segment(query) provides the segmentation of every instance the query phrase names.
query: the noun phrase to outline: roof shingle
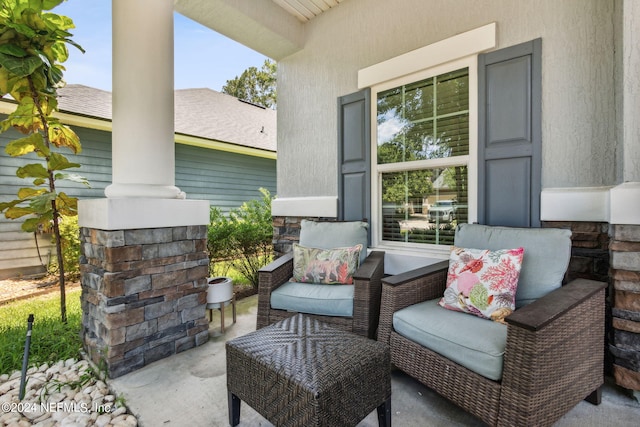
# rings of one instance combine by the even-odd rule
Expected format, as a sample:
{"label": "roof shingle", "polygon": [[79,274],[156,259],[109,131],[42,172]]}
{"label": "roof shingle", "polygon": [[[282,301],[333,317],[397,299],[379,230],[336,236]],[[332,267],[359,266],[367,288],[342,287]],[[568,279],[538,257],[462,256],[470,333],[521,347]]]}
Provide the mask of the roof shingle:
{"label": "roof shingle", "polygon": [[[276,111],[242,101],[235,97],[206,88],[175,90],[175,132],[181,134],[269,151],[276,152]],[[111,92],[76,84],[70,84],[58,90],[59,111],[68,113],[108,120],[112,119]]]}

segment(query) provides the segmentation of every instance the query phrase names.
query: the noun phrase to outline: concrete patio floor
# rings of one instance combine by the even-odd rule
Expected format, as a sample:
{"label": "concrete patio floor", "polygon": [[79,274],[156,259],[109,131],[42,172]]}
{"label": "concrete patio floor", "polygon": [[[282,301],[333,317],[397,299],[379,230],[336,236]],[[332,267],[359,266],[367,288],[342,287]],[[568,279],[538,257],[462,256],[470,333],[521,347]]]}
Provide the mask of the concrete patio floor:
{"label": "concrete patio floor", "polygon": [[[153,363],[139,370],[109,381],[110,385],[118,395],[124,397],[126,404],[143,427],[168,426],[228,426],[225,355],[225,341],[255,330],[257,303],[257,295],[237,302],[237,322],[227,327],[224,336],[220,332],[219,314],[215,313],[213,321],[210,325],[210,341],[201,346]],[[401,372],[395,371],[392,375],[392,422],[395,427],[430,426],[483,426],[482,422]],[[640,403],[627,391],[619,388],[608,378],[603,393],[602,402],[598,407],[582,401],[567,414],[555,425],[559,427],[622,426],[637,427],[640,423]],[[240,426],[270,426],[272,425],[246,404],[241,403]],[[378,426],[375,409],[357,427]],[[228,309],[227,324],[231,323],[231,313]]]}

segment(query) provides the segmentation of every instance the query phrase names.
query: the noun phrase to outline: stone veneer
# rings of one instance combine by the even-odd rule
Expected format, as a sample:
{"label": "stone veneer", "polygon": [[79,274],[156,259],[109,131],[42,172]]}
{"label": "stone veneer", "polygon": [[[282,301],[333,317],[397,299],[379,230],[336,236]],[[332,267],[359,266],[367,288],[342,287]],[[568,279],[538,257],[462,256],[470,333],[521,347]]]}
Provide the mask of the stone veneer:
{"label": "stone veneer", "polygon": [[205,315],[208,263],[206,248],[207,228],[203,225],[147,229],[121,230],[104,230],[81,228],[81,257],[83,326],[82,331],[84,349],[95,363],[106,362],[108,375],[113,378],[140,368],[157,360],[202,344],[208,340],[208,321]]}
{"label": "stone veneer", "polygon": [[273,239],[274,257],[277,258],[291,251],[292,244],[299,241],[300,225],[300,221],[304,218],[296,217],[273,216]]}
{"label": "stone veneer", "polygon": [[541,225],[546,228],[563,228],[572,230],[572,249],[570,262],[565,279],[567,283],[578,278],[582,278],[607,282],[609,281],[609,224],[601,222],[556,222],[546,221]]}
{"label": "stone veneer", "polygon": [[292,244],[299,241],[300,229],[300,223],[302,219],[329,221],[335,221],[335,218],[312,217],[273,216],[273,245],[275,259],[291,251],[292,249]]}
{"label": "stone veneer", "polygon": [[611,275],[613,280],[612,339],[609,348],[614,357],[613,372],[617,384],[631,390],[640,398],[640,225],[612,225],[610,249],[612,258],[611,267]]}

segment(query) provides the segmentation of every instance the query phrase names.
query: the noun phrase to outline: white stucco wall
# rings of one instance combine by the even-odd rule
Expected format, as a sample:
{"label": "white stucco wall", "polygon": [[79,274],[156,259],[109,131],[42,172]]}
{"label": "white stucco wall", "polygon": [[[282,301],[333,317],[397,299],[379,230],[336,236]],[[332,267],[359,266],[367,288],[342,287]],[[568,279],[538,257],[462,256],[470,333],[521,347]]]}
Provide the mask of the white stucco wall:
{"label": "white stucco wall", "polygon": [[[392,1],[348,0],[306,24],[304,49],[278,62],[278,197],[337,196],[337,97],[357,91],[357,70],[492,22],[497,22],[497,49],[542,37],[543,169],[543,187],[585,187],[616,184],[616,121],[614,87],[614,2],[599,0],[543,0],[537,1],[503,0],[396,0]],[[626,6],[637,15],[638,3]],[[628,150],[639,150],[637,142],[634,147],[624,146]]]}
{"label": "white stucco wall", "polygon": [[621,176],[622,182],[640,182],[640,1],[634,0],[618,0],[616,7],[622,11],[621,28],[621,42],[623,46],[618,50],[622,53],[616,64],[622,69],[617,73],[621,79],[621,88],[619,95],[620,99],[618,103],[620,110],[619,120],[623,121],[619,125],[620,130],[622,165]]}

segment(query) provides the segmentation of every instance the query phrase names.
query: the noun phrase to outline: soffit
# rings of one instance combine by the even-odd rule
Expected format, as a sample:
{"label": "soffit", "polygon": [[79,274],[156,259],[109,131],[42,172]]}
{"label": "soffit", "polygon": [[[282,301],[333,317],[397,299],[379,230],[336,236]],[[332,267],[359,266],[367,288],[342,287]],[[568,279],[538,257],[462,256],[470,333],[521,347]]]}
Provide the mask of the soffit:
{"label": "soffit", "polygon": [[302,22],[306,22],[310,20],[342,2],[346,0],[272,0],[272,1]]}

